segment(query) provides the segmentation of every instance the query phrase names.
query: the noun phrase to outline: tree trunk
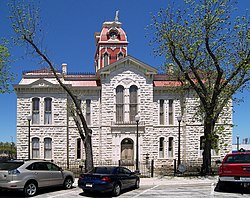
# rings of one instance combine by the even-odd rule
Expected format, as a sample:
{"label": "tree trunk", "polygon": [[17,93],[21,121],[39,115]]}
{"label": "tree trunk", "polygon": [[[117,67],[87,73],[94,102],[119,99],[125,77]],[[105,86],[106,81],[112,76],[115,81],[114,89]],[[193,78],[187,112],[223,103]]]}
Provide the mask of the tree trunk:
{"label": "tree trunk", "polygon": [[201,174],[204,175],[211,175],[212,171],[211,164],[211,156],[212,140],[212,136],[215,124],[214,120],[212,119],[208,116],[205,117],[204,126],[204,135],[205,139],[204,150],[202,156],[203,154],[203,163],[201,169]]}
{"label": "tree trunk", "polygon": [[[86,158],[85,165],[85,172],[87,172],[93,169],[94,166],[93,161],[92,145],[92,140],[91,135],[87,135],[86,134],[84,143],[85,149]],[[90,134],[92,134],[92,132],[87,133]]]}

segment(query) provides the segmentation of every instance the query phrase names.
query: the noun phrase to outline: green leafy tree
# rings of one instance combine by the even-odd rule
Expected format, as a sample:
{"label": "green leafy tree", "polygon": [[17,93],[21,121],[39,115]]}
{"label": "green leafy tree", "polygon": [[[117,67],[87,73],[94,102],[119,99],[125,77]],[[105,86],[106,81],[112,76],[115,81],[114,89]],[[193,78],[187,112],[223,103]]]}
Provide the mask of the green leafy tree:
{"label": "green leafy tree", "polygon": [[71,99],[74,106],[70,105],[70,111],[72,116],[74,120],[80,136],[84,143],[85,151],[85,156],[86,168],[85,166],[86,171],[93,169],[93,164],[92,141],[92,131],[87,125],[81,106],[81,102],[78,98],[69,87],[62,82],[62,76],[56,72],[55,65],[42,48],[42,43],[41,38],[43,38],[42,34],[41,19],[39,15],[40,11],[38,7],[33,2],[21,1],[13,1],[9,5],[11,14],[10,18],[12,22],[12,26],[17,36],[15,40],[16,44],[21,45],[26,45],[28,49],[32,55],[38,55],[42,62],[46,63],[61,87],[65,90]]}
{"label": "green leafy tree", "polygon": [[10,70],[10,65],[9,67],[10,61],[10,54],[6,44],[6,41],[2,41],[4,42],[0,43],[0,93],[10,92],[10,86],[9,88],[10,83],[14,80],[14,76],[12,72]]}
{"label": "green leafy tree", "polygon": [[15,159],[16,157],[16,146],[14,142],[7,142],[3,143],[5,142],[0,142],[0,158],[8,158]]}
{"label": "green leafy tree", "polygon": [[230,104],[234,94],[238,91],[242,91],[249,86],[250,50],[250,31],[249,16],[233,17],[236,2],[232,0],[184,0],[184,5],[179,9],[174,3],[166,8],[159,11],[157,15],[152,15],[153,22],[149,28],[153,33],[152,42],[155,54],[166,58],[167,70],[171,69],[181,82],[184,88],[192,88],[195,92],[200,100],[199,112],[203,115],[204,133],[205,139],[203,157],[202,174],[211,174],[211,150],[216,133],[215,126],[217,119],[227,105]]}

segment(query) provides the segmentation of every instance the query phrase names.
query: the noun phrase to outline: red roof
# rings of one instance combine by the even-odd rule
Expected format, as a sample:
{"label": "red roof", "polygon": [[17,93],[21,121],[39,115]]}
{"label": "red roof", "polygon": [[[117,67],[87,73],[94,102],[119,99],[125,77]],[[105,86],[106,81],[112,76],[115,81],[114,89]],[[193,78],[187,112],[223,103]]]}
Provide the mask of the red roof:
{"label": "red roof", "polygon": [[177,81],[154,81],[154,86],[157,87],[168,87],[181,86],[181,82]]}
{"label": "red roof", "polygon": [[98,86],[96,81],[66,81],[69,83],[74,87],[97,87]]}

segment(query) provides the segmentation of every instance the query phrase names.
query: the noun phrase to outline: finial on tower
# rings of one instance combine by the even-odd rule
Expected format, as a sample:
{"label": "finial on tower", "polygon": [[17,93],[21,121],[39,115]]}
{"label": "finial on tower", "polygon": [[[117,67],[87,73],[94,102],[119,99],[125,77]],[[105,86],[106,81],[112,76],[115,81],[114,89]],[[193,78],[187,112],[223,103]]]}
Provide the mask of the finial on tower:
{"label": "finial on tower", "polygon": [[118,17],[119,11],[118,9],[116,12],[115,18],[115,22],[118,22],[119,21]]}

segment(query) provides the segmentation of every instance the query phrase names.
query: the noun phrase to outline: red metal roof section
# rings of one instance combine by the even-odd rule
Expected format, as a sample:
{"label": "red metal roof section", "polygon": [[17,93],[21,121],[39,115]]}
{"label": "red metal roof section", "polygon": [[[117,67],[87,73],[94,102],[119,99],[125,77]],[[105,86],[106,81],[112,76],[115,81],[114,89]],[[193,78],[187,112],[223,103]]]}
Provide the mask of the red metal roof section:
{"label": "red metal roof section", "polygon": [[[102,32],[101,30],[100,38],[99,42],[103,42],[108,41],[110,40],[109,33],[109,32],[111,28],[109,27],[103,27]],[[119,27],[117,27],[118,35],[117,39],[120,41],[118,42],[122,41],[127,42],[126,35],[123,29]]]}
{"label": "red metal roof section", "polygon": [[181,86],[181,82],[179,81],[154,81],[153,84],[154,82],[154,87],[177,87]]}
{"label": "red metal roof section", "polygon": [[74,87],[97,87],[98,86],[97,83],[98,85],[97,81],[68,81],[68,83],[69,83]]}

